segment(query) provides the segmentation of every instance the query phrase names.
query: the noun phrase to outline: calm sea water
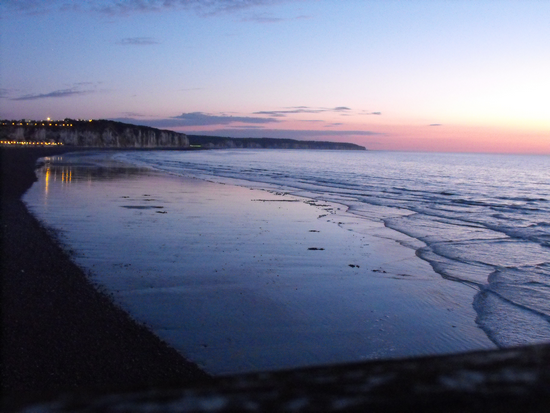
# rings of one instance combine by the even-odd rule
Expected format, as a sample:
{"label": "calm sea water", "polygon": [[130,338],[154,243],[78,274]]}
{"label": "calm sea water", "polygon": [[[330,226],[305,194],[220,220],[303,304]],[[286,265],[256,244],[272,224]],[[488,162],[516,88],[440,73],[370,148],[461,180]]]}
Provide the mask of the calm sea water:
{"label": "calm sea water", "polygon": [[473,303],[477,316],[477,322],[496,345],[507,346],[550,341],[550,156],[528,156],[371,152],[256,150],[219,150],[190,152],[128,152],[117,154],[116,159],[178,175],[192,176],[217,181],[235,181],[246,186],[272,188],[325,201],[334,201],[348,206],[351,212],[364,219],[383,222],[387,227],[416,239],[405,246],[415,249],[418,256],[428,262],[441,277],[472,286],[478,290]]}

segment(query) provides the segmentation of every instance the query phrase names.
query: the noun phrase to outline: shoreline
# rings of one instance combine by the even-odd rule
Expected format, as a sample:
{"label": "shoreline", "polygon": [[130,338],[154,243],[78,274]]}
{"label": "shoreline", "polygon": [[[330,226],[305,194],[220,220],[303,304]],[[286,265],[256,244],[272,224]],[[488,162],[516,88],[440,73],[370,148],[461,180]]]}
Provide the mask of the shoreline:
{"label": "shoreline", "polygon": [[34,169],[37,158],[75,151],[75,148],[1,148],[2,179],[2,265],[2,292],[1,301],[2,315],[1,358],[2,404],[7,406],[52,398],[68,392],[88,392],[127,391],[142,388],[190,386],[208,382],[212,379],[194,364],[187,361],[178,353],[143,326],[135,322],[106,295],[95,288],[81,270],[50,236],[47,230],[30,214],[20,198],[36,179]]}
{"label": "shoreline", "polygon": [[255,189],[168,174],[114,160],[110,154],[95,153],[70,155],[51,159],[37,173],[39,180],[22,198],[30,211],[50,228],[92,282],[101,286],[121,308],[207,372],[217,376],[370,360],[455,353],[496,347],[474,322],[476,316],[471,304],[475,290],[443,279],[425,262],[416,257],[414,249],[401,246],[381,223],[366,222],[347,212],[345,206],[260,188]]}
{"label": "shoreline", "polygon": [[[61,358],[74,357],[76,364],[64,366],[53,379],[47,370],[54,360],[35,357],[46,353],[30,353],[30,358],[11,360],[18,339],[25,341],[30,331],[24,326],[14,324],[32,321],[40,304],[57,305],[39,290],[19,301],[19,290],[6,290],[5,283],[8,263],[26,265],[37,260],[50,265],[28,273],[48,284],[47,273],[54,278],[61,274],[61,285],[86,284],[85,294],[98,295],[97,291],[85,280],[85,276],[51,238],[47,231],[32,217],[19,197],[35,180],[33,158],[75,151],[79,149],[56,148],[52,151],[21,149],[28,152],[19,158],[15,169],[6,168],[6,152],[2,147],[2,347],[2,409],[13,409],[34,403],[42,403],[42,411],[104,411],[109,408],[139,408],[146,404],[153,411],[193,409],[197,411],[225,411],[230,407],[244,411],[257,411],[250,406],[261,406],[265,409],[283,410],[299,405],[298,412],[310,409],[338,410],[338,406],[347,406],[351,409],[370,409],[398,411],[406,409],[430,411],[485,411],[506,412],[524,408],[542,411],[550,406],[548,389],[550,376],[546,367],[550,361],[550,344],[445,356],[375,361],[228,377],[222,379],[202,378],[185,382],[177,375],[168,377],[165,370],[146,378],[148,365],[138,365],[135,377],[107,365],[115,375],[101,386],[94,386],[101,374],[96,375],[84,361],[85,351],[97,344],[87,342],[73,354],[61,354]],[[152,336],[156,347],[160,341],[154,335],[131,320],[124,312],[115,307],[119,315],[134,326],[122,332],[111,350],[113,355],[144,344],[127,342],[141,333]],[[51,342],[37,342],[31,351],[41,347],[51,348],[68,339],[57,334],[69,324],[63,323],[58,330],[47,331],[53,325],[43,326],[39,339],[50,336]],[[15,245],[14,239],[20,239],[17,245],[26,255],[7,257],[8,243]],[[97,301],[99,313],[104,313],[112,303],[104,297]],[[10,307],[17,318],[10,327],[4,321],[9,317],[5,310]],[[68,297],[53,290],[54,295],[62,302]],[[145,361],[153,354],[149,352],[144,359],[132,359],[130,363]],[[5,172],[20,171],[14,180]],[[76,281],[72,279],[73,271],[81,273]],[[5,332],[11,333],[12,341],[8,342]],[[176,353],[178,367],[183,357]],[[37,257],[35,252],[43,249],[44,253]],[[24,377],[31,378],[33,382],[23,382]],[[44,391],[36,391],[42,383]],[[140,379],[129,383],[131,377]],[[99,360],[104,364],[113,360]],[[333,387],[326,383],[339,383]],[[60,273],[63,268],[70,273]]]}

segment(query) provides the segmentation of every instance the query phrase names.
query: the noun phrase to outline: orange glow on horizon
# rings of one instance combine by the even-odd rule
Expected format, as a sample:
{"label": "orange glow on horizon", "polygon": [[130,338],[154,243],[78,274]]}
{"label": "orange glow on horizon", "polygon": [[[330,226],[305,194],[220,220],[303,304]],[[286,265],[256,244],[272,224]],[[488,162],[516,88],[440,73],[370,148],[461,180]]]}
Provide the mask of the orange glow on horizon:
{"label": "orange glow on horizon", "polygon": [[[371,123],[348,123],[335,126],[320,128],[312,123],[294,120],[267,127],[265,133],[260,129],[251,129],[249,137],[270,137],[283,138],[285,129],[292,133],[291,139],[349,142],[363,146],[370,150],[414,151],[431,152],[495,153],[518,154],[531,154],[550,155],[550,127],[544,128],[513,126],[504,125],[497,127],[478,125],[465,125],[446,123],[415,122],[383,123],[380,117],[370,116],[376,120]],[[216,133],[217,126],[199,126],[192,129],[193,133],[200,134],[210,132],[219,136],[233,136],[227,131]],[[351,131],[370,131],[373,135],[365,135],[349,133]],[[188,128],[172,128],[178,132],[189,133]],[[342,135],[334,134],[322,134],[328,131],[342,131]],[[240,131],[232,137],[244,136],[246,132]],[[312,129],[321,131],[317,137],[312,133]],[[307,131],[302,138],[299,130]]]}
{"label": "orange glow on horizon", "polygon": [[385,135],[377,139],[375,137],[364,139],[362,143],[368,147],[370,141],[376,141],[370,149],[415,151],[438,152],[492,153],[515,154],[531,154],[550,155],[550,132],[530,131],[508,128],[500,128],[476,126],[465,126],[441,124],[437,126],[424,125],[420,126],[402,125],[389,125],[381,126],[380,130],[386,131]]}

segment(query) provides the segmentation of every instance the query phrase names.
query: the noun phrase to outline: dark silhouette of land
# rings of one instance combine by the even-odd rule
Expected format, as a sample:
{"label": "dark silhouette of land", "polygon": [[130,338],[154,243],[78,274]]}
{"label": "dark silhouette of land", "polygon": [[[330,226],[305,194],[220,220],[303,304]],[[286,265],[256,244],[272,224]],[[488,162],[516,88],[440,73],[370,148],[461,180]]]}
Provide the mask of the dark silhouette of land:
{"label": "dark silhouette of land", "polygon": [[215,136],[193,135],[187,135],[191,146],[200,146],[206,148],[242,148],[265,149],[303,149],[326,150],[358,150],[365,151],[364,147],[352,143],[321,141],[314,141],[274,138],[235,138]]}
{"label": "dark silhouette of land", "polygon": [[110,147],[123,148],[187,148],[191,146],[214,149],[216,148],[290,149],[353,150],[366,150],[361,146],[349,143],[267,138],[238,138],[211,136],[187,135],[183,133],[103,119],[95,120],[76,120],[68,118],[60,121],[6,120],[0,120],[0,141],[49,142],[73,146],[106,148]]}

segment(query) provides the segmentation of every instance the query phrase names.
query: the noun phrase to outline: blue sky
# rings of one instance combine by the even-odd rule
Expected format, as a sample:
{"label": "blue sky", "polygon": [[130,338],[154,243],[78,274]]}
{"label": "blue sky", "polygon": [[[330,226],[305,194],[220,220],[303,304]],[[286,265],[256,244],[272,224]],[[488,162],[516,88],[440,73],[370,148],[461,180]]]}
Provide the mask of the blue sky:
{"label": "blue sky", "polygon": [[550,1],[508,1],[434,0],[418,1],[243,0],[179,0],[71,1],[3,0],[0,6],[0,118],[109,118],[186,132],[232,136],[262,136],[349,141],[375,149],[550,153]]}

